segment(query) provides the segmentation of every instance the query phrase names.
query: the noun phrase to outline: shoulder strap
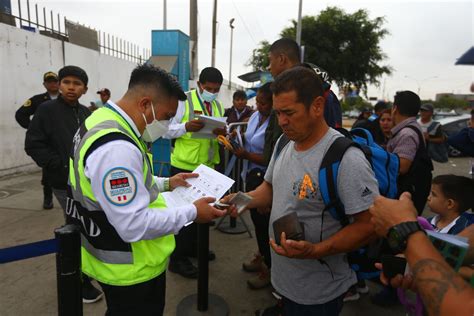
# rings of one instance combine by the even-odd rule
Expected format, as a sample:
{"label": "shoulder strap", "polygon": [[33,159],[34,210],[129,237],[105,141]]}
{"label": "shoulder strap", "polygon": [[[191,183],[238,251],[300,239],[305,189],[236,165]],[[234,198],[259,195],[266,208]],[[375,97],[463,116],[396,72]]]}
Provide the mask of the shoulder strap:
{"label": "shoulder strap", "polygon": [[429,126],[428,125],[427,132],[430,133],[432,131],[436,130],[440,125],[440,123],[438,122],[433,121]]}
{"label": "shoulder strap", "polygon": [[87,150],[83,160],[84,168],[88,157],[97,149],[101,146],[109,142],[117,140],[124,140],[129,142],[135,146],[141,151],[141,150],[138,146],[133,140],[133,139],[126,135],[126,134],[119,132],[114,132],[105,135],[97,139]]}
{"label": "shoulder strap", "polygon": [[290,141],[290,139],[283,133],[280,137],[276,146],[275,151],[275,161],[279,156],[280,154],[283,149]]}
{"label": "shoulder strap", "polygon": [[337,191],[337,181],[338,171],[341,160],[348,148],[353,146],[360,147],[350,139],[343,137],[338,137],[331,145],[324,156],[319,171],[319,184],[321,193],[325,206],[323,213],[328,210],[335,219],[339,220],[343,227],[349,224],[349,220],[345,213],[344,206],[340,200]]}
{"label": "shoulder strap", "polygon": [[417,136],[418,134],[419,142],[420,144],[419,149],[422,148],[424,149],[425,147],[425,143],[424,138],[420,130],[414,126],[412,125],[408,125],[404,127],[400,130],[400,131],[405,128],[408,128],[416,132]]}

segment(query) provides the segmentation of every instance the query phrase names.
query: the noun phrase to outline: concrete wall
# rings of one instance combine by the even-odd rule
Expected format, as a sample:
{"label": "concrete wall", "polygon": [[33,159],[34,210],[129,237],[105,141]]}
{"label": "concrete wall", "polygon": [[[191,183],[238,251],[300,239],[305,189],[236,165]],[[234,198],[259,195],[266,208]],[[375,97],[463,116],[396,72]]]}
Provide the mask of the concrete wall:
{"label": "concrete wall", "polygon": [[[87,72],[89,78],[88,91],[79,101],[88,107],[91,101],[99,100],[96,91],[102,88],[110,88],[112,100],[118,100],[126,90],[130,74],[136,64],[132,62],[99,53],[99,52],[58,40],[0,23],[0,136],[0,177],[14,173],[30,171],[37,168],[31,158],[25,154],[24,149],[25,130],[16,123],[14,116],[17,109],[30,97],[45,91],[42,85],[42,75],[48,71],[57,71],[65,65],[74,65],[79,66]],[[233,84],[231,89],[229,90],[225,80],[218,98],[226,108],[232,106],[232,95],[235,90],[242,88]],[[190,82],[190,88],[197,86],[195,82]]]}
{"label": "concrete wall", "polygon": [[79,101],[85,105],[98,99],[97,90],[106,87],[111,90],[113,100],[120,98],[126,90],[131,71],[136,65],[132,62],[101,54],[92,50],[67,43],[57,40],[0,23],[0,136],[0,176],[36,169],[35,164],[24,152],[24,146],[25,130],[18,125],[14,118],[15,111],[30,97],[43,92],[42,75],[46,72],[51,70],[56,72],[65,65],[76,65],[85,69],[89,77],[89,91]]}

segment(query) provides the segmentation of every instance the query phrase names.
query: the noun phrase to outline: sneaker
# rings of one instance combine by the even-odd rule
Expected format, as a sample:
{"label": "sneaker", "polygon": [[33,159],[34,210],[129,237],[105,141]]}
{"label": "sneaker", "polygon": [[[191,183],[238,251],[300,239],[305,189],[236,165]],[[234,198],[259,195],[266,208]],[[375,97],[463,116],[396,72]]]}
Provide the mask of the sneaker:
{"label": "sneaker", "polygon": [[372,303],[379,306],[386,307],[393,306],[399,304],[398,297],[395,289],[386,286],[379,292],[371,297],[371,299]]}
{"label": "sneaker", "polygon": [[263,256],[262,256],[259,254],[255,254],[253,259],[249,262],[244,262],[242,265],[244,271],[249,272],[259,272],[262,270],[263,260]]}
{"label": "sneaker", "polygon": [[358,281],[358,283],[356,285],[356,289],[358,293],[363,294],[367,294],[369,292],[369,288],[364,280],[360,280],[362,281]]}
{"label": "sneaker", "polygon": [[349,288],[349,289],[346,293],[343,299],[343,302],[356,301],[360,299],[360,295],[357,290],[355,285]]}
{"label": "sneaker", "polygon": [[270,285],[271,283],[271,279],[270,272],[266,266],[263,266],[263,268],[256,277],[248,280],[247,281],[248,286],[252,289],[261,289],[266,287]]}
{"label": "sneaker", "polygon": [[94,287],[94,286],[90,281],[88,282],[83,282],[82,287],[82,297],[83,297],[82,301],[87,304],[94,303],[102,299],[103,295],[103,292]]}
{"label": "sneaker", "polygon": [[277,304],[273,306],[266,308],[263,310],[259,310],[255,311],[255,316],[283,316],[283,309],[282,300],[278,300]]}

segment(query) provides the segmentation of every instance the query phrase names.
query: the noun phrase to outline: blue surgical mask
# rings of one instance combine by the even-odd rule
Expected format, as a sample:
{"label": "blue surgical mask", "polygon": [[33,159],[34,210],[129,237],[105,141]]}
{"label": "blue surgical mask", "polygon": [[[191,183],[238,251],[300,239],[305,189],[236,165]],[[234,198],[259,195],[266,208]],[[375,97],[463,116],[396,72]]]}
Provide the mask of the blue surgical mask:
{"label": "blue surgical mask", "polygon": [[207,90],[203,89],[203,91],[201,95],[203,100],[207,102],[213,102],[217,97],[218,93],[213,94],[213,93],[208,92]]}

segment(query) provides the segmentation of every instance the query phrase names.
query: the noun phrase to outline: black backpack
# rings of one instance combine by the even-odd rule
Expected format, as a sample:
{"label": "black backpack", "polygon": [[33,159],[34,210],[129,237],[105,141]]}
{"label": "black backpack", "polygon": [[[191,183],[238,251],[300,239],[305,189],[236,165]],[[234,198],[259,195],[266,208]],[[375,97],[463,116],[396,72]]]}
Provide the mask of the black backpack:
{"label": "black backpack", "polygon": [[417,133],[419,140],[419,145],[414,159],[408,172],[404,175],[399,175],[398,180],[398,191],[400,196],[404,192],[411,192],[413,202],[419,215],[422,213],[428,197],[431,188],[433,165],[431,159],[428,154],[422,133],[419,129],[411,125],[407,125],[395,134],[394,137],[402,130],[405,128],[409,128]]}

